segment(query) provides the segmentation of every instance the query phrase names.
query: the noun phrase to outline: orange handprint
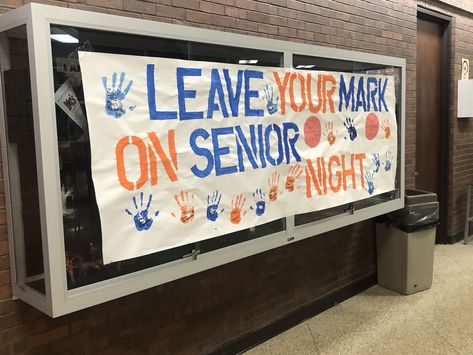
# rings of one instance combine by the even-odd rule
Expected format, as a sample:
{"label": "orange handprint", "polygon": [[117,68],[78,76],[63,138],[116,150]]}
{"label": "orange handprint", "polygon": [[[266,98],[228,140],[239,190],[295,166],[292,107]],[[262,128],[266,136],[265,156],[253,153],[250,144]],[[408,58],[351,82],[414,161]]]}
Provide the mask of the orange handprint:
{"label": "orange handprint", "polygon": [[[181,190],[180,192],[180,196],[174,194],[174,198],[176,202],[180,209],[181,215],[179,220],[183,223],[188,223],[192,221],[194,217],[194,207],[193,203],[194,199],[194,194],[192,194],[191,199],[192,197],[192,201],[189,200],[189,192],[185,192]],[[177,218],[176,214],[172,211],[172,216]]]}
{"label": "orange handprint", "polygon": [[383,138],[387,139],[390,138],[391,134],[389,123],[388,119],[384,119],[382,123],[381,128],[384,133],[383,134]]}
{"label": "orange handprint", "polygon": [[236,196],[236,199],[232,200],[232,208],[230,216],[230,222],[234,224],[239,224],[241,221],[241,217],[245,215],[246,211],[245,210],[242,215],[242,212],[243,206],[246,200],[246,199],[242,194]]}
{"label": "orange handprint", "polygon": [[302,168],[299,164],[295,164],[290,167],[289,172],[286,179],[285,188],[288,192],[290,192],[294,191],[294,185],[297,179],[301,176],[302,172]]}
{"label": "orange handprint", "polygon": [[334,144],[336,140],[336,136],[334,132],[333,131],[333,121],[328,121],[325,125],[325,129],[323,134],[326,138],[330,145],[332,145]]}
{"label": "orange handprint", "polygon": [[278,192],[278,188],[280,176],[280,174],[276,172],[275,171],[272,175],[271,179],[268,179],[268,185],[270,186],[269,193],[269,199],[271,202],[275,202],[277,200],[278,194],[281,195],[283,191]]}

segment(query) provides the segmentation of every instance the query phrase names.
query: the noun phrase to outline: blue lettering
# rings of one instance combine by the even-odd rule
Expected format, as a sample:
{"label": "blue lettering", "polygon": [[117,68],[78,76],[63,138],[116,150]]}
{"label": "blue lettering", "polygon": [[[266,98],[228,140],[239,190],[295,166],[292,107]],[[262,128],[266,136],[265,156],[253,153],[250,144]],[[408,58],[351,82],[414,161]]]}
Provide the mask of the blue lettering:
{"label": "blue lettering", "polygon": [[184,68],[178,67],[176,70],[176,75],[178,95],[179,112],[179,116],[180,120],[203,119],[203,111],[195,112],[187,112],[186,109],[185,98],[196,98],[196,90],[184,90],[184,76],[201,76],[201,68]]}
{"label": "blue lettering", "polygon": [[193,165],[191,168],[192,173],[196,176],[200,178],[204,178],[208,176],[211,172],[213,168],[214,164],[213,157],[211,151],[205,148],[198,147],[195,140],[199,137],[203,137],[204,140],[208,139],[210,135],[206,130],[200,128],[193,131],[190,137],[190,145],[195,154],[201,156],[206,157],[207,161],[207,166],[202,170],[197,167],[197,165]]}
{"label": "blue lettering", "polygon": [[381,104],[382,102],[384,106],[387,113],[389,111],[385,100],[385,93],[387,86],[388,81],[387,77],[384,81],[384,84],[382,90],[381,87],[381,80],[383,79],[379,79],[378,83],[379,91],[378,103],[379,107],[379,111],[382,111]]}
{"label": "blue lettering", "polygon": [[[213,112],[221,109],[222,115],[226,118],[228,117],[228,113],[225,102],[224,98],[225,98],[220,77],[217,69],[212,69],[211,74],[211,85],[209,90],[208,99],[208,107],[207,118],[213,118]],[[215,94],[218,93],[220,106],[215,103]]]}
{"label": "blue lettering", "polygon": [[257,98],[260,96],[257,90],[250,90],[250,79],[252,78],[259,79],[263,79],[263,71],[250,70],[246,69],[245,72],[245,116],[248,117],[252,116],[261,117],[264,115],[264,111],[259,109],[252,109],[250,104],[250,100],[252,97]]}
{"label": "blue lettering", "polygon": [[235,130],[237,134],[237,143],[240,148],[239,155],[239,167],[240,167],[239,171],[244,171],[243,159],[242,158],[243,153],[240,146],[240,141],[243,146],[247,155],[248,159],[252,165],[253,169],[257,169],[258,165],[256,159],[257,150],[256,145],[255,128],[254,124],[249,126],[250,131],[250,135],[251,149],[243,131],[240,126],[235,126]]}
{"label": "blue lettering", "polygon": [[151,120],[160,120],[177,119],[177,111],[157,111],[156,106],[156,99],[155,76],[155,68],[154,64],[147,64],[147,91],[148,101],[149,115]]}
{"label": "blue lettering", "polygon": [[260,123],[258,126],[258,143],[260,148],[259,153],[260,151],[260,155],[261,167],[264,168],[267,166],[264,154],[265,154],[264,143],[263,127]]}
{"label": "blue lettering", "polygon": [[366,113],[366,102],[365,97],[364,82],[364,78],[365,77],[361,76],[358,81],[357,94],[356,106],[354,111],[356,111],[356,113],[361,105],[363,109]]}
{"label": "blue lettering", "polygon": [[222,167],[221,160],[221,156],[229,154],[230,150],[228,146],[222,147],[219,146],[219,135],[228,135],[233,134],[233,127],[225,127],[221,128],[212,128],[212,140],[214,148],[214,153],[216,176],[227,174],[237,173],[238,170],[236,165],[231,166],[227,167]]}
{"label": "blue lettering", "polygon": [[[284,157],[283,150],[281,132],[281,130],[279,126],[275,124],[273,124],[266,127],[265,131],[266,153],[266,158],[269,163],[274,166],[277,165],[281,164],[282,161]],[[278,156],[277,160],[276,160],[271,156],[270,147],[271,149],[270,138],[271,132],[273,129],[277,136]]]}
{"label": "blue lettering", "polygon": [[[301,158],[297,151],[295,146],[297,141],[299,137],[299,128],[295,123],[291,122],[284,122],[283,125],[283,138],[285,154],[286,159],[286,163],[289,164],[291,160],[290,157],[290,153],[292,150],[292,154],[295,158],[297,162],[301,162]],[[295,132],[294,136],[291,138],[288,137],[288,131],[291,130]]]}
{"label": "blue lettering", "polygon": [[[376,113],[378,110],[376,103],[375,97],[377,93],[377,79],[374,77],[368,77],[367,82],[367,111],[370,111],[370,104],[372,101],[373,105],[373,109]],[[372,91],[370,85],[374,83],[374,88]]]}
{"label": "blue lettering", "polygon": [[353,76],[350,78],[348,91],[347,92],[346,85],[343,75],[340,75],[340,79],[339,100],[339,107],[338,111],[340,112],[342,111],[343,103],[344,98],[345,100],[345,110],[347,110],[350,103],[351,101],[351,107],[352,111],[354,107],[354,83],[355,77]]}
{"label": "blue lettering", "polygon": [[223,69],[224,76],[226,83],[228,95],[228,99],[233,118],[234,117],[238,117],[239,105],[241,93],[243,70],[238,70],[237,77],[237,82],[235,92],[234,94],[231,80],[228,69]]}

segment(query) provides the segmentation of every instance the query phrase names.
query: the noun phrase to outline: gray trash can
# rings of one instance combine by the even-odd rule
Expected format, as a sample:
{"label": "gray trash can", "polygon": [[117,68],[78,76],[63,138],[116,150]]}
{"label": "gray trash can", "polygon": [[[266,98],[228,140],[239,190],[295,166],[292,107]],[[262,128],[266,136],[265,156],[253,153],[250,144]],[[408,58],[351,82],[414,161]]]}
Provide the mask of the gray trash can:
{"label": "gray trash can", "polygon": [[410,294],[428,289],[432,286],[434,250],[437,224],[438,224],[439,206],[436,194],[419,190],[406,190],[405,205],[403,209],[391,213],[376,221],[376,231],[378,282],[380,286],[405,294]]}

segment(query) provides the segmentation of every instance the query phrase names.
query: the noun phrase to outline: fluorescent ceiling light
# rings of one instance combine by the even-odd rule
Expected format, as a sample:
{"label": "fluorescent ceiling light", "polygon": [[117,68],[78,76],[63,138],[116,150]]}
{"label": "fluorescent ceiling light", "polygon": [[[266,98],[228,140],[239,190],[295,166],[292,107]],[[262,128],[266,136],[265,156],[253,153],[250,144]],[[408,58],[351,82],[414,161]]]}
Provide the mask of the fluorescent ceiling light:
{"label": "fluorescent ceiling light", "polygon": [[76,38],[68,34],[51,34],[51,37],[52,39],[62,43],[79,43],[79,40]]}
{"label": "fluorescent ceiling light", "polygon": [[251,60],[244,59],[240,59],[239,62],[239,64],[254,64],[258,63],[258,60],[256,59],[249,59]]}
{"label": "fluorescent ceiling light", "polygon": [[297,64],[296,69],[310,69],[316,66],[314,65],[298,65]]}

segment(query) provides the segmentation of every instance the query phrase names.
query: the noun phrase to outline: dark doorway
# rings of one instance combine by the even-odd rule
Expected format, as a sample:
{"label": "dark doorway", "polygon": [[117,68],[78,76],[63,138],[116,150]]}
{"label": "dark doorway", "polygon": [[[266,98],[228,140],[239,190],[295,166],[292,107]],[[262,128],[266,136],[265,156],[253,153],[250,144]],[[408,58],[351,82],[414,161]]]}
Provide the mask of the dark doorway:
{"label": "dark doorway", "polygon": [[437,232],[437,243],[447,243],[448,169],[448,144],[449,126],[448,122],[449,86],[449,63],[448,59],[450,18],[424,9],[419,9],[417,23],[417,75],[416,80],[417,94],[416,105],[417,109],[416,126],[416,188],[437,193],[440,204],[440,222]]}

